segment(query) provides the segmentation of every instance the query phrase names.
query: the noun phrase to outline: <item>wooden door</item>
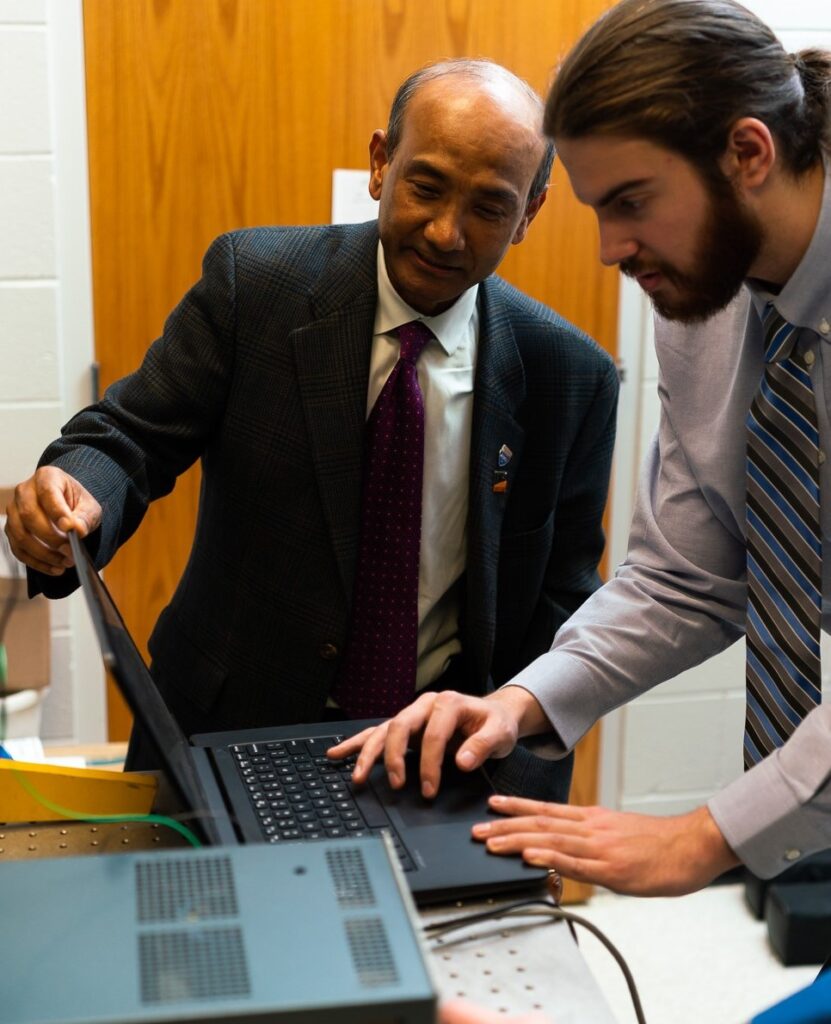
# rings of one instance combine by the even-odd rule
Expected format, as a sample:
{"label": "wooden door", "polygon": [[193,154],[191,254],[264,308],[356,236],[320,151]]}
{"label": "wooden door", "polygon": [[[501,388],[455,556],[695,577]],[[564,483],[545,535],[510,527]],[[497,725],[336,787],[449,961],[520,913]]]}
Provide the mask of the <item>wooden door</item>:
{"label": "wooden door", "polygon": [[[96,348],[103,387],[132,370],[161,329],[166,315],[199,274],[201,257],[211,240],[224,230],[260,224],[311,224],[329,221],[333,168],[368,166],[367,146],[373,129],[384,126],[395,88],[408,73],[430,60],[453,56],[485,56],[505,64],[543,93],[559,58],[610,0],[254,0],[84,0]],[[591,215],[574,201],[561,168],[556,164],[549,198],[523,244],[510,250],[500,272],[524,291],[555,308],[615,353],[618,276],[598,264],[595,226]],[[107,580],[135,637],[144,642],[179,578],[190,547],[198,495],[197,470],[182,477],[173,495],[155,504],[141,528],[107,569]],[[598,741],[596,733],[581,744],[574,790],[575,801],[594,800]],[[126,737],[130,718],[116,693],[108,694],[110,738]]]}

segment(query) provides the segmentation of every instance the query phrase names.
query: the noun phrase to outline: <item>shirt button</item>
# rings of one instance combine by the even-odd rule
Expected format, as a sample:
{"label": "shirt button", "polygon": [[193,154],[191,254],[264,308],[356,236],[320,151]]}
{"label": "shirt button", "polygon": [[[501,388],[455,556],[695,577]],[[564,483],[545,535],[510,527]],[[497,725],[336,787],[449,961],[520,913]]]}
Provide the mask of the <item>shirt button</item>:
{"label": "shirt button", "polygon": [[831,331],[831,325],[827,319],[823,318],[819,324],[819,330],[822,335],[827,336]]}
{"label": "shirt button", "polygon": [[785,850],[784,859],[789,862],[792,862],[800,858],[802,854],[800,850],[794,848],[794,849]]}
{"label": "shirt button", "polygon": [[825,464],[826,456],[822,449],[818,450],[817,459],[819,465]]}
{"label": "shirt button", "polygon": [[809,350],[805,352],[804,357],[804,361],[807,366],[812,366],[815,360],[815,356],[814,352]]}
{"label": "shirt button", "polygon": [[329,643],[323,643],[319,649],[319,654],[322,659],[327,660],[332,660],[338,657],[339,652],[336,645]]}

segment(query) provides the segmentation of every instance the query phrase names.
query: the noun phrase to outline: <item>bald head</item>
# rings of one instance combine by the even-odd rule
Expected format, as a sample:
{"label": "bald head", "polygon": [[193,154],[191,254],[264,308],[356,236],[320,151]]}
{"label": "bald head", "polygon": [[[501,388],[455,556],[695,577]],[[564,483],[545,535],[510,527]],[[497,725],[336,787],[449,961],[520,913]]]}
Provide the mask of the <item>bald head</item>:
{"label": "bald head", "polygon": [[530,127],[539,138],[542,149],[542,158],[529,190],[529,199],[533,199],[545,191],[550,175],[555,153],[554,145],[544,134],[542,128],[544,109],[542,100],[529,84],[501,65],[486,59],[457,58],[445,60],[428,65],[416,71],[401,84],[392,103],[386,134],[387,154],[391,158],[400,141],[409,104],[420,90],[431,83],[455,78],[476,85],[483,95],[488,95],[509,115],[516,118],[517,127]]}

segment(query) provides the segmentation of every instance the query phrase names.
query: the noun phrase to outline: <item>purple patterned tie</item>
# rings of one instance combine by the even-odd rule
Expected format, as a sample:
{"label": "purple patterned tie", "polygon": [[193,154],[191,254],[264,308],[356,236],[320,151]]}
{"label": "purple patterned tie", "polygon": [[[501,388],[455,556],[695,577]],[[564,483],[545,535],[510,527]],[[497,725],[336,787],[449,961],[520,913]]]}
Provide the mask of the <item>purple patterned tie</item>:
{"label": "purple patterned tie", "polygon": [[366,424],[361,532],[350,632],[342,669],[331,695],[350,718],[390,717],[412,700],[415,692],[418,619],[418,594],[424,440],[424,407],[415,364],[423,348],[434,335],[421,321],[413,321],[398,328],[400,356],[378,397]]}

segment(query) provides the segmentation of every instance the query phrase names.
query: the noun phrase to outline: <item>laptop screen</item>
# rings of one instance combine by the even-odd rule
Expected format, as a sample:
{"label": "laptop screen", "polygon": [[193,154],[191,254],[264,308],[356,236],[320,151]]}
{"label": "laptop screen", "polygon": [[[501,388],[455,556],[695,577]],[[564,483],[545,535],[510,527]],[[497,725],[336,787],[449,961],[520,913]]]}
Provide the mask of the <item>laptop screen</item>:
{"label": "laptop screen", "polygon": [[[113,601],[98,574],[86,548],[74,532],[69,532],[70,546],[105,664],[134,716],[156,744],[167,777],[185,808],[198,814],[211,806],[192,762],[189,743],[161,696]],[[204,814],[201,831],[211,837],[214,832]]]}

